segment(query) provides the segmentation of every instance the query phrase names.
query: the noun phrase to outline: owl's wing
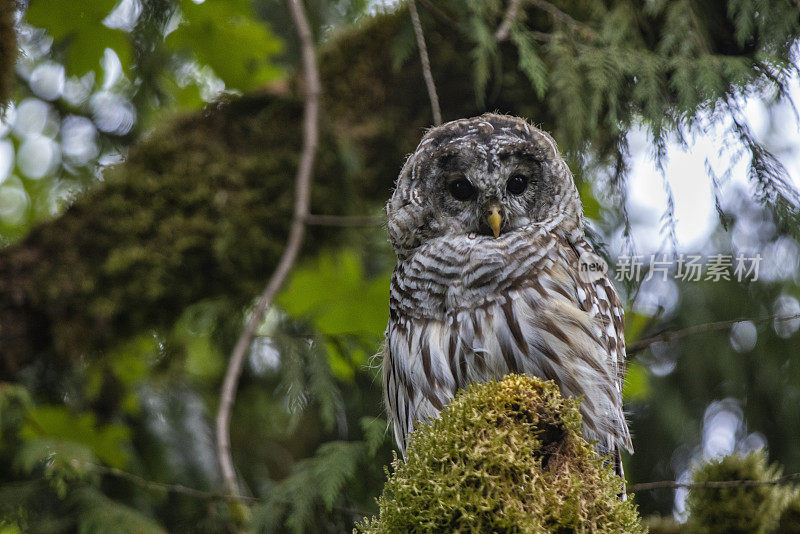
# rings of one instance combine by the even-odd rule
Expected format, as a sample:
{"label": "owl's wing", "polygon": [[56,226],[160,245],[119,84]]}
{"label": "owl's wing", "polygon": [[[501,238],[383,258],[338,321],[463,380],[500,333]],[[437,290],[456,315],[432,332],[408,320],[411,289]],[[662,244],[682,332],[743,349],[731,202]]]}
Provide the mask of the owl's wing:
{"label": "owl's wing", "polygon": [[[606,349],[609,360],[609,365],[613,366],[616,375],[615,385],[621,402],[627,364],[625,342],[625,321],[624,310],[615,287],[607,276],[603,276],[596,281],[584,281],[579,276],[576,281],[578,298],[582,309],[586,310],[590,315],[601,326],[601,339]],[[579,258],[586,253],[595,254],[591,246],[585,239],[581,239],[572,246]],[[623,444],[628,451],[633,451],[630,435],[625,424],[623,440]]]}

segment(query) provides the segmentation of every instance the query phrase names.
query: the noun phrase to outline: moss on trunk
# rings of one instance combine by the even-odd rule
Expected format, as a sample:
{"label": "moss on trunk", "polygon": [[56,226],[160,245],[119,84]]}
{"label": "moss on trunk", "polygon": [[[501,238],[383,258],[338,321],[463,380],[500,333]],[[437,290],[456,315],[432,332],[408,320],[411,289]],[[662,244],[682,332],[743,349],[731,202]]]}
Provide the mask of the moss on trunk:
{"label": "moss on trunk", "polygon": [[500,381],[472,385],[460,393],[430,425],[423,425],[412,434],[405,463],[397,458],[379,501],[380,515],[359,525],[360,531],[374,534],[408,532],[509,532],[532,533],[556,532],[637,533],[645,531],[632,500],[621,498],[622,482],[581,436],[581,421],[577,400],[562,397],[555,383],[524,375],[510,375]]}

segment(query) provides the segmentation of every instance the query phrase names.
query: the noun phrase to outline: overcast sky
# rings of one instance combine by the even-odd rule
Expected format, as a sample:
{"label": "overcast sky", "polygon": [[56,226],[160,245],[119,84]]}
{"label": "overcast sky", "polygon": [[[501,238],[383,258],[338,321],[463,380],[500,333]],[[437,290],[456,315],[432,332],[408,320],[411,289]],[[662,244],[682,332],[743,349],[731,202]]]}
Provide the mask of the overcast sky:
{"label": "overcast sky", "polygon": [[[726,132],[730,123],[726,122],[704,133],[692,136],[686,149],[676,142],[669,143],[665,174],[673,192],[677,222],[678,251],[700,251],[703,243],[717,222],[711,180],[706,171],[707,160],[717,175],[722,175],[729,166],[730,153],[719,153],[725,142]],[[631,170],[629,180],[629,205],[637,250],[646,254],[658,249],[665,238],[659,234],[660,220],[665,210],[667,197],[646,133],[636,129],[629,136],[631,152]],[[800,188],[800,126],[790,102],[786,101],[770,107],[756,97],[743,102],[743,112],[753,131],[783,163],[795,187]],[[729,183],[722,185],[722,194],[731,187],[745,185],[752,191],[747,176],[747,161],[744,157],[734,167]],[[800,83],[796,76],[791,83],[790,95],[793,101],[800,104]]]}

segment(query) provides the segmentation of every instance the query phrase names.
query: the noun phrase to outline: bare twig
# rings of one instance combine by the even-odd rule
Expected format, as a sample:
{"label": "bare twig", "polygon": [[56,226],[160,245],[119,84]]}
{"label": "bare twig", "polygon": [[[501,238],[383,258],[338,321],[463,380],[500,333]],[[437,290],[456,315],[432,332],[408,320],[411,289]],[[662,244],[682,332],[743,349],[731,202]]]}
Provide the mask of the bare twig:
{"label": "bare twig", "polygon": [[558,21],[572,28],[582,34],[585,38],[590,39],[594,37],[594,30],[587,25],[576,20],[550,2],[545,0],[527,0],[534,6],[550,14],[554,20]]}
{"label": "bare twig", "polygon": [[739,480],[711,481],[691,483],[684,483],[673,481],[664,481],[640,483],[628,486],[627,489],[632,492],[641,491],[648,491],[658,489],[672,489],[685,488],[689,489],[702,488],[720,488],[769,486],[787,484],[800,479],[800,473],[792,473],[773,480],[766,481],[756,480]]}
{"label": "bare twig", "polygon": [[297,173],[294,210],[291,228],[285,249],[276,269],[258,300],[254,309],[232,352],[220,394],[220,404],[216,419],[216,433],[219,462],[226,489],[231,495],[240,495],[231,454],[229,424],[232,407],[245,356],[251,344],[256,330],[268,308],[292,267],[299,252],[305,229],[304,220],[308,213],[312,170],[318,146],[318,128],[319,100],[321,89],[310,29],[300,0],[287,0],[300,39],[305,83],[305,106],[303,124],[303,149]]}
{"label": "bare twig", "polygon": [[[267,503],[269,499],[207,491],[179,484],[166,483],[149,480],[140,476],[118,468],[104,466],[72,458],[71,462],[74,467],[84,469],[100,475],[113,477],[130,482],[147,490],[165,493],[176,493],[207,501],[242,502],[249,504]],[[331,508],[344,513],[364,517],[369,515],[365,512],[351,507],[335,505]],[[9,483],[3,486],[8,487]]]}
{"label": "bare twig", "polygon": [[[266,501],[260,498],[219,493],[206,491],[178,484],[165,483],[149,480],[129,472],[120,469],[72,459],[72,463],[76,466],[107,476],[111,476],[123,479],[150,490],[177,493],[200,499],[215,501],[243,501],[250,504]],[[649,491],[660,489],[686,489],[772,486],[788,484],[800,480],[800,473],[791,473],[769,481],[743,479],[719,481],[691,482],[678,482],[670,480],[640,483],[627,486],[627,490],[632,492]],[[343,507],[335,507],[341,511],[364,516],[364,512]]]}
{"label": "bare twig", "polygon": [[521,0],[510,0],[505,15],[494,36],[496,41],[500,42],[505,41],[508,37],[511,26],[516,18],[521,2]]}
{"label": "bare twig", "polygon": [[781,314],[768,315],[768,316],[753,318],[743,318],[707,323],[693,326],[682,329],[667,331],[652,337],[637,341],[629,345],[626,350],[628,356],[640,352],[656,342],[666,342],[696,334],[706,332],[726,329],[739,322],[750,321],[756,323],[768,322],[774,320],[783,321],[792,320],[800,318],[800,314],[786,316]]}
{"label": "bare twig", "polygon": [[340,216],[330,215],[308,214],[304,217],[304,221],[307,225],[324,226],[351,227],[364,227],[379,226],[384,223],[384,218],[380,217],[366,216]]}
{"label": "bare twig", "polygon": [[553,39],[552,35],[544,32],[539,31],[529,30],[528,33],[532,39],[545,43],[549,42]]}
{"label": "bare twig", "polygon": [[409,0],[408,4],[419,50],[423,73],[432,109],[434,124],[438,126],[442,123],[442,117],[435,85],[432,74],[424,36],[417,8],[414,0]]}
{"label": "bare twig", "polygon": [[220,492],[210,492],[178,484],[173,484],[154,481],[149,480],[129,472],[116,468],[72,460],[74,465],[97,473],[101,475],[111,476],[125,480],[150,490],[173,493],[178,493],[203,500],[254,503],[259,502],[262,500],[254,497],[219,493]]}
{"label": "bare twig", "polygon": [[420,0],[421,3],[437,18],[460,33],[464,36],[469,36],[469,33],[461,24],[451,17],[438,6],[430,0]]}

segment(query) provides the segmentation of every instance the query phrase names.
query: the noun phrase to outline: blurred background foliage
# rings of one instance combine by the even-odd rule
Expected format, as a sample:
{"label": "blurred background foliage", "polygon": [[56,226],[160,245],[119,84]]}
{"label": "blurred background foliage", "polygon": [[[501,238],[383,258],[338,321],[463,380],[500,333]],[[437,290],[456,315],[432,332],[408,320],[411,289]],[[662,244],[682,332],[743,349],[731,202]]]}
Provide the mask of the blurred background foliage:
{"label": "blurred background foliage", "polygon": [[[736,158],[747,160],[750,187],[721,187],[713,174],[704,179],[714,189],[721,220],[699,252],[764,255],[759,281],[649,282],[619,285],[627,307],[629,345],[660,333],[729,319],[753,318],[690,336],[659,341],[632,355],[625,390],[637,454],[625,459],[628,482],[691,479],[694,467],[704,461],[764,448],[789,473],[800,471],[800,366],[797,356],[799,320],[756,319],[800,314],[798,197],[772,149],[751,131],[738,108],[746,97],[776,106],[785,100],[795,67],[800,23],[795,2],[758,0],[649,2],[560,0],[524,2],[503,40],[494,37],[509,4],[499,1],[450,0],[436,3],[419,0],[445,119],[492,110],[522,114],[551,131],[570,160],[598,245],[607,242],[609,259],[631,251],[630,227],[640,222],[627,214],[628,133],[635,127],[647,130],[654,159],[663,159],[667,141],[722,122],[736,140]],[[287,223],[284,210],[256,222],[252,231],[232,242],[211,241],[220,256],[243,260],[241,287],[202,277],[207,272],[166,271],[180,296],[184,279],[195,284],[176,312],[164,320],[157,306],[128,311],[115,323],[72,333],[73,337],[107,336],[112,341],[64,356],[57,345],[43,347],[0,381],[0,532],[223,532],[246,528],[258,531],[343,532],[376,508],[393,445],[385,424],[376,359],[388,315],[388,280],[394,260],[382,227],[314,230],[303,258],[260,327],[240,383],[231,426],[234,461],[248,498],[246,508],[223,499],[213,437],[213,418],[228,357],[251,303],[272,256],[278,254]],[[271,0],[31,0],[1,13],[3,75],[0,96],[9,96],[0,127],[0,259],[7,279],[0,297],[16,295],[13,262],[46,231],[100,243],[100,227],[67,226],[111,190],[121,195],[174,169],[195,169],[196,152],[187,151],[184,168],[173,162],[195,125],[214,123],[228,104],[272,132],[265,154],[283,141],[299,144],[300,106],[296,106],[298,45],[285,4]],[[318,203],[329,213],[378,213],[398,169],[430,120],[410,19],[402,4],[355,0],[311,0],[305,3],[319,47],[325,88],[324,151],[318,164]],[[174,197],[140,193],[136,205],[114,204],[108,210],[146,221],[145,197],[178,217],[195,180],[202,191],[204,175],[185,175]],[[642,513],[686,518],[687,491],[660,490],[636,495]],[[141,247],[110,255],[103,269],[144,273],[148,225],[142,222]],[[662,216],[662,245],[644,244],[644,250],[673,253],[674,212]],[[92,313],[101,314],[125,288],[96,285]],[[273,168],[252,163],[242,154],[245,178]],[[75,259],[39,257],[53,271]],[[278,207],[287,202],[275,187],[263,190]],[[132,280],[127,290],[146,293],[152,286]],[[183,251],[199,247],[187,227]],[[253,126],[242,119],[236,135],[249,136]],[[292,176],[292,157],[275,160]],[[58,317],[84,314],[64,304]],[[84,273],[64,272],[63,278],[81,280]],[[268,260],[244,262],[262,251]],[[37,304],[48,307],[49,288]],[[222,135],[209,127],[197,135]],[[16,45],[6,30],[16,26]],[[250,187],[244,178],[232,190]]]}

